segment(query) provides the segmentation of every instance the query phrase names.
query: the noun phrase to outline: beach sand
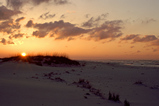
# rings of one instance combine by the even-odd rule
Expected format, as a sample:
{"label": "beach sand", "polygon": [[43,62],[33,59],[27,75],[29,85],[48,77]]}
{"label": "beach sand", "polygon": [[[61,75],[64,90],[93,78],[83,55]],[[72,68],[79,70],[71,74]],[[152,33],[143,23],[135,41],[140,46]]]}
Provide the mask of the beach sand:
{"label": "beach sand", "polygon": [[[159,68],[147,67],[143,67],[127,66],[110,63],[92,62],[84,61],[81,62],[82,66],[68,66],[70,67],[63,66],[59,67],[41,66],[36,65],[27,63],[17,62],[8,62],[0,63],[0,106],[123,106],[125,105],[124,101],[127,100],[131,106],[159,106]],[[109,100],[109,93],[114,94],[115,96],[119,95],[119,100],[112,100],[114,99]]]}

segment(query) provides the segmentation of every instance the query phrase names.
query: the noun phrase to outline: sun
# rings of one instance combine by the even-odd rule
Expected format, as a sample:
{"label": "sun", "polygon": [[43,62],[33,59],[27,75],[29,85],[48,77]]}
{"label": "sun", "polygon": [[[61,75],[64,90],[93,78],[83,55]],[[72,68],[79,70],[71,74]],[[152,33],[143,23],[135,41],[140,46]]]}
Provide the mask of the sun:
{"label": "sun", "polygon": [[25,57],[27,55],[24,51],[22,54],[21,52],[21,56]]}

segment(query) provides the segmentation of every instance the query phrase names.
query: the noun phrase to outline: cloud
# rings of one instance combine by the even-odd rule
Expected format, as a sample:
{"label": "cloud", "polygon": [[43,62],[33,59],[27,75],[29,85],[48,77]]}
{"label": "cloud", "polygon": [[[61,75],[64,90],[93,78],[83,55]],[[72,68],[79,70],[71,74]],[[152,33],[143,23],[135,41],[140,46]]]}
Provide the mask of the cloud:
{"label": "cloud", "polygon": [[132,35],[128,35],[121,39],[122,41],[125,40],[131,40],[134,42],[132,43],[141,42],[150,42],[154,41],[158,39],[155,35],[148,35],[142,36],[138,34],[130,34]]}
{"label": "cloud", "polygon": [[44,31],[34,31],[32,35],[39,38],[42,38],[48,35],[48,33]]}
{"label": "cloud", "polygon": [[68,4],[69,3],[68,0],[6,0],[7,2],[7,6],[13,8],[15,10],[20,10],[24,5],[28,4],[39,5],[43,3],[48,3],[52,1],[53,1],[54,4],[59,5]]}
{"label": "cloud", "polygon": [[75,38],[70,37],[68,40],[68,41],[75,40]]}
{"label": "cloud", "polygon": [[34,25],[33,21],[31,20],[29,20],[27,24],[25,26],[29,28],[29,27],[33,27]]}
{"label": "cloud", "polygon": [[128,35],[121,39],[121,41],[132,41],[132,43],[149,43],[149,46],[159,46],[159,38],[154,35],[143,35],[145,36],[137,34],[136,35],[134,34],[135,35],[131,34],[133,35]]}
{"label": "cloud", "polygon": [[15,10],[19,10],[25,5],[29,3],[31,3],[35,5],[38,5],[44,2],[46,2],[46,3],[52,0],[7,0],[7,6],[13,8]]}
{"label": "cloud", "polygon": [[69,38],[73,39],[74,36],[80,36],[82,34],[86,34],[89,30],[84,29],[77,27],[71,25],[71,26],[66,27],[61,29],[56,32],[58,33],[55,33],[59,36],[55,39],[63,39],[68,38],[71,39]]}
{"label": "cloud", "polygon": [[129,47],[132,48],[134,48],[134,46]]}
{"label": "cloud", "polygon": [[159,39],[158,39],[154,41],[152,43],[153,46],[159,46]]}
{"label": "cloud", "polygon": [[19,34],[16,34],[10,37],[11,38],[20,38],[24,36],[25,35],[21,33],[17,33]]}
{"label": "cloud", "polygon": [[55,37],[55,40],[62,39],[64,39],[73,40],[75,36],[76,37],[92,40],[98,41],[100,40],[107,39],[111,38],[109,39],[113,40],[121,36],[122,34],[121,29],[123,28],[119,25],[123,22],[121,20],[107,21],[98,27],[90,29],[86,29],[79,27],[78,27],[74,24],[68,23],[70,22],[65,22],[62,20],[53,22],[45,23],[35,23],[35,25],[31,19],[26,25],[27,28],[32,27],[38,30],[34,31],[32,35],[38,37],[38,38],[42,38],[48,35],[52,36],[50,37]]}
{"label": "cloud", "polygon": [[100,26],[92,29],[89,33],[90,37],[89,35],[89,39],[95,39],[93,40],[97,41],[105,39],[109,39],[109,37],[112,41],[113,40],[121,36],[122,36],[121,28],[122,30],[121,24],[124,23],[120,20],[116,20],[112,21],[107,21]]}
{"label": "cloud", "polygon": [[89,28],[94,26],[94,20],[92,16],[88,21],[83,23],[82,27],[88,27]]}
{"label": "cloud", "polygon": [[134,40],[134,42],[149,42],[159,39],[154,35],[146,35],[143,37],[136,37]]}
{"label": "cloud", "polygon": [[65,14],[62,14],[60,18],[62,19],[66,17]]}
{"label": "cloud", "polygon": [[4,45],[9,44],[13,44],[15,43],[11,41],[7,41],[5,38],[2,38],[0,42],[1,43]]}
{"label": "cloud", "polygon": [[150,19],[144,20],[143,19],[142,24],[147,24],[158,21],[152,18]]}
{"label": "cloud", "polygon": [[140,53],[142,51],[138,50],[137,53]]}
{"label": "cloud", "polygon": [[33,4],[38,5],[45,2],[46,3],[47,3],[52,0],[30,0]]}
{"label": "cloud", "polygon": [[36,23],[37,24],[32,24],[34,23],[30,20],[27,24],[26,26],[28,27],[32,27],[32,26],[37,29],[39,30],[33,32],[33,36],[35,36],[41,38],[47,36],[49,34],[53,35],[51,36],[56,35],[56,38],[54,39],[62,39],[71,37],[80,35],[84,33],[86,33],[89,31],[78,27],[75,27],[75,25],[68,22],[64,22],[63,20],[53,22],[40,24]]}
{"label": "cloud", "polygon": [[26,2],[27,4],[28,0],[6,0],[7,2],[7,6],[13,8],[14,10],[18,10],[22,8],[25,4]]}
{"label": "cloud", "polygon": [[54,3],[59,5],[68,4],[69,3],[68,0],[54,0]]}
{"label": "cloud", "polygon": [[38,18],[43,19],[47,19],[52,18],[56,16],[56,14],[49,14],[49,12],[43,14]]}
{"label": "cloud", "polygon": [[23,20],[25,19],[25,17],[21,17],[21,18],[16,19],[16,23],[17,21],[18,23]]}
{"label": "cloud", "polygon": [[[101,15],[96,18],[92,17],[87,21],[82,24],[82,27],[86,27],[89,28],[94,27],[98,25],[99,25],[100,22],[106,20],[106,18],[108,14],[103,14]],[[88,15],[87,13],[86,17],[88,18],[89,13]]]}
{"label": "cloud", "polygon": [[138,37],[140,35],[136,34],[130,34],[132,35],[128,35],[121,39],[122,40],[132,40]]}
{"label": "cloud", "polygon": [[153,52],[157,52],[158,50],[159,49],[152,48]]}
{"label": "cloud", "polygon": [[12,19],[8,19],[10,20],[2,21],[0,24],[0,32],[1,32],[5,33],[10,34],[16,31],[16,30],[20,29],[21,25],[17,22],[13,22],[15,21]]}
{"label": "cloud", "polygon": [[0,6],[0,20],[6,20],[11,19],[12,16],[19,14],[23,13],[22,12],[14,10],[7,9],[5,6]]}
{"label": "cloud", "polygon": [[86,14],[85,17],[88,18],[89,18],[90,14]]}

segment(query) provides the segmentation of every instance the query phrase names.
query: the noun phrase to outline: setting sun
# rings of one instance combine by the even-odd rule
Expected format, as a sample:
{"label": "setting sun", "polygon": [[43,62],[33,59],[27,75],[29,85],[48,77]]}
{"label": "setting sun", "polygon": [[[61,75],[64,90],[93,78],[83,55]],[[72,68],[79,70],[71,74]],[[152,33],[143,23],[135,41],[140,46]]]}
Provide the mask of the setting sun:
{"label": "setting sun", "polygon": [[21,56],[25,57],[26,55],[26,53],[24,52],[20,54],[22,55]]}

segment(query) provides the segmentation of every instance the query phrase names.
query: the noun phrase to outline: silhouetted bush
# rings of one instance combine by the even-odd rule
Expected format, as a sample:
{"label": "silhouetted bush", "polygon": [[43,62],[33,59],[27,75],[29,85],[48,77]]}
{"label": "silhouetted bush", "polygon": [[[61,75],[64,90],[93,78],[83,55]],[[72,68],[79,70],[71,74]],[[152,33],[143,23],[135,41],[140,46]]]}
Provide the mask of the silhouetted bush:
{"label": "silhouetted bush", "polygon": [[130,106],[130,104],[126,99],[124,102],[124,106]]}
{"label": "silhouetted bush", "polygon": [[109,95],[108,100],[112,100],[112,98],[113,98],[111,93],[109,91]]}
{"label": "silhouetted bush", "polygon": [[143,82],[141,81],[137,81],[133,84],[143,85]]}
{"label": "silhouetted bush", "polygon": [[56,77],[54,80],[58,82],[67,82],[65,80],[59,77]]}
{"label": "silhouetted bush", "polygon": [[88,81],[84,79],[79,79],[79,81],[78,82],[74,82],[72,83],[77,85],[77,86],[89,89],[92,88],[92,87],[89,82],[90,81]]}
{"label": "silhouetted bush", "polygon": [[117,95],[113,93],[113,95],[110,91],[109,93],[108,100],[113,100],[111,101],[119,102],[120,101],[118,93]]}

